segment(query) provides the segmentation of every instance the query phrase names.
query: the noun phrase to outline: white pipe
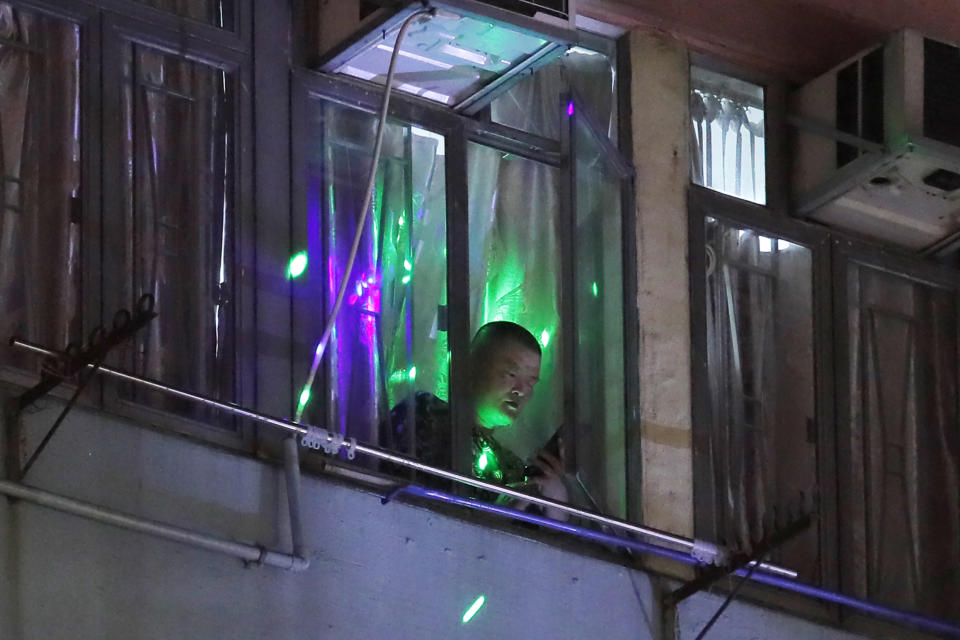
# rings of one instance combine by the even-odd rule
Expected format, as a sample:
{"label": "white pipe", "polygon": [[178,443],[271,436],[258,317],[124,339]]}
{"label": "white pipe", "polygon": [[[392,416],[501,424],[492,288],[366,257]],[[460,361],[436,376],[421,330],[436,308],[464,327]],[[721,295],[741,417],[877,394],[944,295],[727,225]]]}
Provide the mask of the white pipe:
{"label": "white pipe", "polygon": [[295,436],[290,436],[285,438],[283,446],[284,450],[285,483],[288,503],[293,553],[299,557],[305,557],[309,555],[304,539],[301,512],[301,481],[299,455],[299,447]]}
{"label": "white pipe", "polygon": [[239,543],[106,509],[95,505],[9,481],[0,481],[0,493],[56,510],[125,529],[240,558],[247,561],[295,571],[304,571],[311,565],[308,558],[265,549],[254,545]]}

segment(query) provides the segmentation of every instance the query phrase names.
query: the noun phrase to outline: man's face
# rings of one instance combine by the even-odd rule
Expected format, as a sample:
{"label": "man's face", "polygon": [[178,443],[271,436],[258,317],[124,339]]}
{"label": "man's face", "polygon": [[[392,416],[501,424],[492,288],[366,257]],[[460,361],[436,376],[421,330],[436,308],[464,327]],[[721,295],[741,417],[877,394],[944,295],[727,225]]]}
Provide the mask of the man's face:
{"label": "man's face", "polygon": [[479,425],[486,428],[493,428],[510,425],[520,415],[533,393],[534,385],[538,382],[541,362],[540,355],[515,341],[511,340],[495,347],[483,362],[476,363],[474,372],[476,385],[474,395],[476,418]]}

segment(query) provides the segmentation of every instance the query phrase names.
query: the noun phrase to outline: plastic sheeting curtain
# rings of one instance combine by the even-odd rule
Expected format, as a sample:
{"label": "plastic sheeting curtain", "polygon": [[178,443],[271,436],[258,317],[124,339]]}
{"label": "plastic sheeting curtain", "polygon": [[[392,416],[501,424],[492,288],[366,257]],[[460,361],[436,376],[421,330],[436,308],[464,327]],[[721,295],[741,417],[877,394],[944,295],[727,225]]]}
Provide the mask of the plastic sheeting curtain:
{"label": "plastic sheeting curtain", "polygon": [[765,203],[765,164],[763,88],[706,70],[693,67],[691,73],[690,111],[691,123],[691,180],[696,184],[761,204]]}
{"label": "plastic sheeting curtain", "polygon": [[6,351],[6,339],[13,334],[60,348],[80,334],[80,243],[79,204],[81,143],[80,136],[79,70],[80,35],[78,25],[42,14],[12,8],[10,4],[0,3],[0,336],[3,362],[25,364],[34,360],[21,359]]}
{"label": "plastic sheeting curtain", "polygon": [[[154,294],[159,317],[138,333],[131,348],[124,349],[123,366],[134,373],[219,398],[232,399],[234,390],[233,243],[235,222],[234,199],[234,129],[236,116],[231,75],[215,67],[129,43],[124,47],[124,82],[122,92],[123,136],[121,185],[124,205],[122,217],[106,212],[115,222],[110,231],[122,237],[122,254],[106,256],[123,274],[123,292],[108,292],[108,301],[117,306],[129,306],[143,293]],[[209,418],[207,410],[132,388],[126,397],[198,418]]]}
{"label": "plastic sheeting curtain", "polygon": [[[815,417],[811,254],[808,249],[776,238],[768,237],[709,218],[706,222],[707,246],[707,362],[711,421],[707,431],[708,461],[713,481],[712,507],[714,515],[713,531],[700,533],[746,547],[765,534],[764,525],[777,508],[782,514],[798,500],[800,490],[809,495],[816,489],[816,444],[809,429]],[[819,554],[814,530],[783,548],[781,561],[812,570],[818,566]]]}
{"label": "plastic sheeting curtain", "polygon": [[958,411],[958,322],[956,289],[934,287],[910,278],[852,263],[847,268],[847,305],[849,340],[849,420],[850,486],[843,514],[848,514],[848,561],[855,594],[956,620],[960,591],[960,418]]}
{"label": "plastic sheeting curtain", "polygon": [[497,439],[523,458],[545,442],[562,423],[562,380],[560,347],[563,337],[560,322],[561,261],[559,227],[559,187],[566,174],[557,169],[481,145],[471,144],[468,151],[471,327],[474,332],[487,322],[504,319],[526,327],[540,342],[543,352],[539,382],[524,414],[512,425],[497,431]]}
{"label": "plastic sheeting curtain", "polygon": [[[448,366],[446,328],[446,199],[444,142],[442,137],[425,129],[388,123],[372,203],[347,292],[325,360],[326,376],[316,382],[310,396],[326,400],[310,403],[306,418],[339,428],[340,432],[367,442],[377,442],[377,424],[390,408],[419,389],[448,400]],[[297,291],[310,291],[297,302],[310,315],[305,340],[315,340],[322,330],[322,317],[334,303],[356,228],[356,219],[372,157],[376,120],[372,115],[317,100],[311,102],[316,144],[311,144],[307,237],[296,242],[306,246],[310,256],[327,257],[312,263],[307,282],[297,284]],[[312,356],[313,344],[300,346]]]}

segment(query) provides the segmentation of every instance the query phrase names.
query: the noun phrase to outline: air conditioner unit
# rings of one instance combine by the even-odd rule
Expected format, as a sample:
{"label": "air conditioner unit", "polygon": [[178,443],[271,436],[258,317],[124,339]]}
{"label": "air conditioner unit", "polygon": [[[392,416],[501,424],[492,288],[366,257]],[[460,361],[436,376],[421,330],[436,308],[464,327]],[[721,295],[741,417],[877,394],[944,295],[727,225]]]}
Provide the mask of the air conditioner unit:
{"label": "air conditioner unit", "polygon": [[572,0],[435,0],[413,2],[409,1],[387,5],[362,21],[357,32],[324,55],[319,66],[322,71],[348,75],[378,84],[385,84],[387,68],[400,26],[409,15],[427,6],[436,10],[433,15],[407,32],[398,57],[394,86],[398,89],[469,114],[475,113],[527,74],[559,57],[578,41]]}
{"label": "air conditioner unit", "polygon": [[909,29],[896,32],[883,44],[863,52],[802,87],[793,96],[791,121],[798,129],[793,181],[797,214],[888,243],[928,253],[940,253],[960,246],[960,47],[929,38]]}

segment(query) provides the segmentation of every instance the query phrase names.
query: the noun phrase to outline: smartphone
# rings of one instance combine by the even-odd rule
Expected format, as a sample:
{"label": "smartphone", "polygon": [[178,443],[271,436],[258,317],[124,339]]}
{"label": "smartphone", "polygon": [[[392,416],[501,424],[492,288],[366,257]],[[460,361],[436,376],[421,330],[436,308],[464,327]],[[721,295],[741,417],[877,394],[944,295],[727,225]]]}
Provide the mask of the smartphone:
{"label": "smartphone", "polygon": [[[554,432],[550,439],[544,445],[536,451],[545,451],[559,458],[561,454],[562,434],[562,426]],[[528,478],[538,477],[544,473],[538,466],[531,464],[527,464],[524,469],[524,474]]]}

